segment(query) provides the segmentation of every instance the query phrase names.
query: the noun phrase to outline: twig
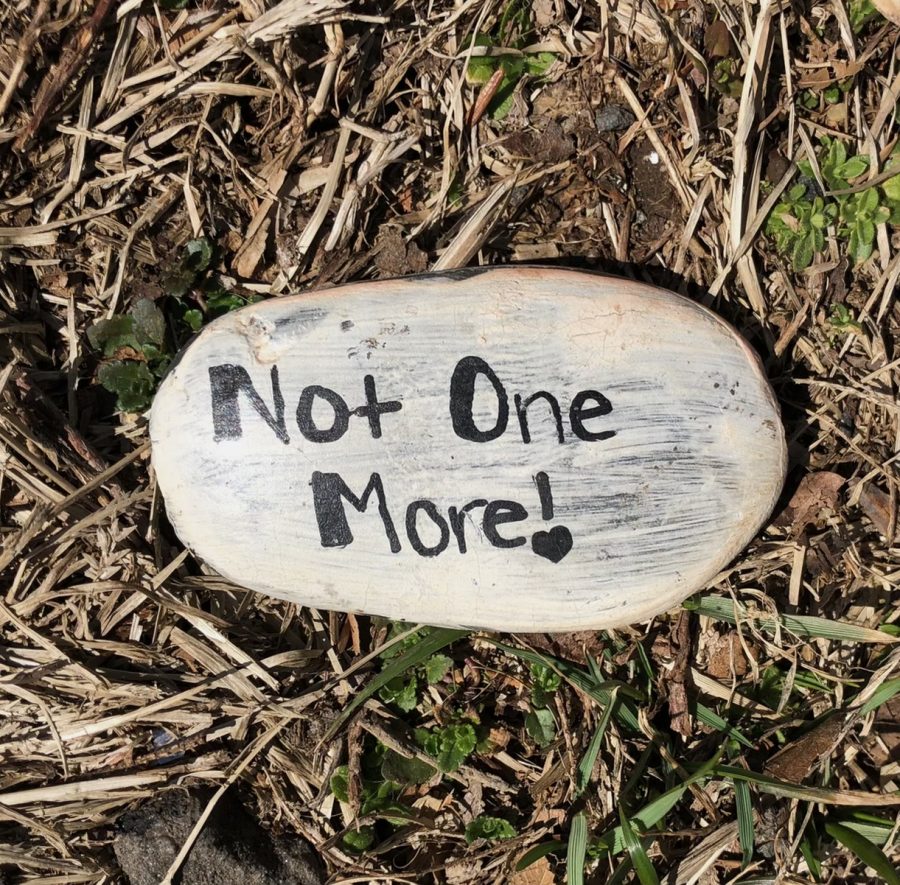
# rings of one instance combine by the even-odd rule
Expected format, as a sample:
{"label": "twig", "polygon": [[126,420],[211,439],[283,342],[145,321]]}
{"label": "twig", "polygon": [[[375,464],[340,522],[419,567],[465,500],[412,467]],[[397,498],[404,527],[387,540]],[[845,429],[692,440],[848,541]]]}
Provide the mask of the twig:
{"label": "twig", "polygon": [[[746,214],[749,208],[746,191],[748,172],[749,145],[755,117],[755,103],[761,84],[765,82],[768,52],[770,45],[770,24],[777,5],[773,0],[762,0],[753,35],[749,59],[743,85],[734,137],[733,176],[730,205],[729,241],[733,254],[737,249],[745,233]],[[760,319],[764,319],[767,312],[766,302],[751,253],[746,253],[734,263],[752,309]]]}
{"label": "twig", "polygon": [[49,78],[42,83],[34,102],[34,111],[30,121],[14,143],[14,150],[22,151],[29,143],[56,102],[58,97],[64,88],[72,79],[87,55],[95,39],[112,4],[112,0],[98,0],[90,19],[76,34],[74,38],[66,47],[59,62],[54,68]]}
{"label": "twig", "polygon": [[34,46],[40,35],[44,20],[47,14],[49,5],[48,0],[40,0],[34,13],[32,21],[22,38],[19,48],[19,53],[10,75],[3,93],[0,97],[0,121],[1,121],[9,107],[21,76],[27,64]]}

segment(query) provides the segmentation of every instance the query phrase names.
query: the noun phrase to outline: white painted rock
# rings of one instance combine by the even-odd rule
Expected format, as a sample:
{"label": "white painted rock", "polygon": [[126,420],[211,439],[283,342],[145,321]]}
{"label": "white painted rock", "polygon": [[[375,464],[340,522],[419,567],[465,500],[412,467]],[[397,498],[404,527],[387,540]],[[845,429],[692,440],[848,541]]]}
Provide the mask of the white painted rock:
{"label": "white painted rock", "polygon": [[732,328],[709,311],[672,293],[625,280],[556,269],[502,268],[355,285],[259,303],[213,321],[191,344],[160,386],[150,415],[153,461],[170,520],[184,544],[221,574],[245,587],[307,605],[375,614],[421,623],[510,631],[556,631],[624,625],[660,614],[703,586],[752,539],[771,511],[783,484],[787,456],[779,411],[756,356]]}

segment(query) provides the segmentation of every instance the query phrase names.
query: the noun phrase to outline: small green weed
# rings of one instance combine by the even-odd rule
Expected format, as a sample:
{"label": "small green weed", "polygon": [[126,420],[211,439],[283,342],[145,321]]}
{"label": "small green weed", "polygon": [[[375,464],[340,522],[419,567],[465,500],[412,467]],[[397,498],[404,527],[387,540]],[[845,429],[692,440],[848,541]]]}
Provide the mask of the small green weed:
{"label": "small green weed", "polygon": [[148,407],[157,384],[169,365],[171,356],[166,344],[165,318],[157,305],[147,298],[136,302],[129,313],[99,321],[88,330],[88,339],[92,347],[105,358],[98,371],[98,379],[103,386],[117,395],[117,409],[126,412],[138,412]]}
{"label": "small green weed", "polygon": [[[427,783],[437,774],[436,769],[421,761],[404,757],[376,741],[365,749],[360,762],[360,780],[357,792],[358,816],[378,819],[374,825],[361,825],[348,830],[342,837],[342,846],[355,853],[365,853],[379,838],[385,838],[395,829],[404,825],[415,816],[413,809],[404,803],[403,797],[410,786]],[[437,757],[444,756],[448,764],[446,771],[454,770],[475,745],[475,732],[471,725],[454,725],[422,734],[420,742],[427,745],[426,753],[433,751]],[[515,828],[505,819],[480,815],[468,824],[465,831],[466,843],[471,844],[481,839],[491,842],[514,838],[517,834]],[[335,769],[329,784],[332,793],[341,803],[350,804],[350,770],[346,764]]]}
{"label": "small green weed", "polygon": [[560,687],[562,681],[560,675],[550,668],[540,663],[533,663],[530,668],[533,684],[531,697],[533,706],[538,707],[546,707],[552,697]]}
{"label": "small green weed", "polygon": [[880,195],[878,189],[874,187],[849,196],[843,204],[842,218],[849,234],[849,249],[851,255],[857,263],[861,263],[869,258],[873,250],[877,225],[887,222],[891,216],[891,210],[888,206],[880,204]]}
{"label": "small green weed", "polygon": [[411,678],[406,679],[402,676],[395,677],[379,690],[379,698],[387,703],[391,703],[397,706],[402,712],[411,712],[418,705],[418,680],[414,674]]}
{"label": "small green weed", "polygon": [[[392,703],[404,712],[411,712],[418,706],[420,699],[420,689],[423,681],[429,685],[434,685],[442,681],[450,671],[453,663],[452,658],[440,653],[435,653],[391,679],[378,690],[378,697],[387,703]],[[418,645],[428,632],[417,631],[384,653],[383,658],[389,660]],[[392,623],[389,639],[407,630],[408,626],[398,623]]]}
{"label": "small green weed", "polygon": [[[180,260],[163,276],[163,288],[173,300],[173,311],[177,320],[193,332],[197,332],[207,322],[224,314],[260,300],[259,296],[243,296],[225,288],[217,274],[209,272],[215,255],[214,245],[209,238],[204,237],[188,241]],[[201,308],[192,307],[182,299],[191,293],[194,300]]]}
{"label": "small green weed", "polygon": [[[438,651],[454,639],[464,634],[460,631],[450,631],[427,627],[411,632],[381,655],[383,662],[381,673],[375,678],[373,691],[382,700],[395,706],[403,713],[411,713],[417,709],[422,701],[421,688],[425,685],[436,685],[447,677],[453,666],[452,658]],[[454,772],[473,751],[489,751],[490,743],[482,736],[476,713],[470,713],[469,718],[463,717],[447,725],[430,728],[416,728],[414,734],[419,746],[434,759],[442,772]],[[388,640],[408,632],[409,626],[395,621],[391,625]],[[446,688],[451,696],[455,693],[456,687],[451,683]]]}
{"label": "small green weed", "polygon": [[826,205],[823,198],[816,196],[811,202],[807,196],[807,185],[798,183],[788,191],[787,197],[776,205],[767,222],[766,230],[774,239],[779,252],[790,257],[794,270],[803,270],[811,264],[815,254],[823,249],[825,244],[825,231],[837,218],[837,206]]}
{"label": "small green weed", "polygon": [[473,85],[484,85],[500,70],[503,74],[499,86],[487,109],[494,120],[501,120],[509,113],[516,84],[525,76],[542,77],[556,60],[556,54],[551,52],[522,52],[532,31],[529,6],[520,0],[510,0],[504,9],[496,29],[490,34],[476,34],[470,45],[494,50],[503,49],[488,55],[472,57],[467,65],[466,80]]}
{"label": "small green weed", "polygon": [[707,66],[710,72],[710,80],[716,90],[733,98],[740,98],[743,86],[741,71],[742,59],[729,30],[725,22],[720,19],[712,22],[706,30],[704,37],[704,46]]}
{"label": "small green weed", "polygon": [[[87,332],[89,343],[103,358],[97,377],[102,386],[116,395],[116,408],[123,412],[141,412],[149,407],[158,384],[168,368],[174,354],[189,334],[196,332],[209,320],[260,299],[256,297],[245,298],[225,289],[218,277],[208,272],[215,252],[213,244],[207,237],[189,241],[178,263],[163,276],[163,287],[168,297],[155,302],[148,299],[137,300],[129,312],[96,322]],[[182,299],[192,291],[203,310],[193,307]],[[167,331],[167,316],[159,305],[164,306],[173,323]]]}
{"label": "small green weed", "polygon": [[533,682],[531,696],[532,708],[526,716],[525,723],[526,731],[539,747],[546,747],[553,741],[557,732],[556,719],[549,706],[553,696],[559,688],[562,680],[559,674],[549,667],[541,663],[535,662],[529,666]]}
{"label": "small green weed", "polygon": [[849,20],[852,29],[855,34],[859,34],[870,21],[878,16],[878,12],[871,0],[851,0],[848,9]]}
{"label": "small green weed", "polygon": [[[494,747],[475,710],[455,712],[445,703],[442,724],[410,728],[411,736],[428,760],[404,756],[378,742],[366,749],[360,761],[361,775],[357,791],[359,816],[377,817],[376,825],[359,825],[342,836],[342,846],[353,853],[363,853],[387,834],[386,829],[404,824],[414,817],[414,811],[401,801],[408,787],[441,779],[442,774],[454,772],[474,753],[489,753]],[[441,651],[454,640],[466,636],[465,632],[426,627],[411,630],[408,624],[392,622],[388,636],[389,648],[381,653],[381,669],[332,726],[332,731],[339,729],[347,717],[367,698],[375,694],[404,713],[415,715],[423,703],[422,686],[443,683],[452,670],[453,659]],[[350,802],[349,768],[341,765],[334,773],[330,782],[331,791],[342,802]],[[496,839],[509,838],[506,822],[493,823],[487,818],[472,831],[472,838]],[[456,693],[456,685],[447,681],[440,689],[449,701]]]}
{"label": "small green weed", "polygon": [[515,828],[505,819],[483,815],[477,817],[466,826],[465,837],[467,844],[471,844],[480,839],[492,842],[514,838],[517,834]]}
{"label": "small green weed", "polygon": [[853,313],[846,305],[839,303],[833,305],[828,321],[834,330],[835,336],[840,333],[858,332],[862,332],[862,325],[854,318]]}
{"label": "small green weed", "polygon": [[354,853],[361,854],[371,847],[376,838],[375,828],[369,825],[363,825],[356,829],[349,830],[342,838],[342,843],[344,847]]}
{"label": "small green weed", "polygon": [[743,87],[743,81],[740,75],[740,61],[729,56],[716,61],[712,69],[712,83],[718,91],[733,98],[740,98]]}
{"label": "small green weed", "polygon": [[468,721],[429,729],[415,729],[416,740],[426,753],[436,761],[441,771],[447,773],[457,770],[476,748],[478,739],[474,725]]}
{"label": "small green weed", "polygon": [[[851,182],[869,168],[868,158],[861,156],[848,157],[845,145],[839,140],[825,137],[821,143],[822,148],[818,161],[822,180],[828,190],[827,194],[817,194],[813,168],[808,160],[798,164],[804,180],[789,189],[786,196],[774,207],[766,223],[766,231],[773,239],[778,252],[788,257],[794,270],[800,272],[811,265],[816,254],[824,249],[827,230],[833,226],[837,239],[845,242],[851,258],[858,264],[865,262],[873,253],[877,226],[889,222],[900,223],[900,175],[890,179],[881,186],[873,186],[851,194],[833,193],[851,189]],[[888,168],[899,163],[896,154],[891,160]]]}
{"label": "small green weed", "polygon": [[[361,780],[358,795],[360,817],[371,816],[379,818],[379,825],[387,830],[404,825],[411,815],[411,809],[398,799],[409,784],[422,783],[430,779],[435,773],[434,769],[414,759],[406,759],[380,743],[376,742],[363,753],[361,761]],[[342,838],[343,846],[354,853],[363,853],[376,841],[378,833],[376,826],[364,825],[348,831]],[[350,803],[350,773],[347,765],[336,768],[330,779],[331,792],[342,803]]]}
{"label": "small green weed", "polygon": [[808,110],[815,110],[819,108],[819,93],[812,89],[806,89],[801,92],[798,99],[801,106]]}

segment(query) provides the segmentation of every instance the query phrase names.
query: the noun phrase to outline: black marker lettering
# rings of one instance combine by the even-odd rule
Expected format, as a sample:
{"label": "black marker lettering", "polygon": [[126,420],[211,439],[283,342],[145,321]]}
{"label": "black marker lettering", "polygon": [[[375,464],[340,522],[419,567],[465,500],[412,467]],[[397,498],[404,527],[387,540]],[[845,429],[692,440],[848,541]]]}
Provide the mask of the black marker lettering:
{"label": "black marker lettering", "polygon": [[[332,442],[340,438],[347,430],[350,412],[343,398],[333,390],[316,385],[305,387],[298,402],[296,416],[298,427],[305,438],[311,442],[320,443]],[[334,415],[331,427],[325,430],[318,429],[312,417],[312,409],[316,397],[322,398],[332,407]]]}
{"label": "black marker lettering", "polygon": [[[449,529],[447,523],[440,514],[435,504],[429,500],[424,499],[414,501],[408,506],[406,514],[406,532],[413,549],[420,555],[424,557],[433,557],[438,555],[447,548],[449,541]],[[440,531],[440,539],[436,545],[429,547],[424,544],[418,531],[417,520],[419,511],[424,512],[434,523]]]}
{"label": "black marker lettering", "polygon": [[460,553],[467,553],[467,545],[465,537],[465,516],[471,510],[485,506],[489,502],[485,499],[477,499],[466,503],[460,510],[453,506],[448,507],[448,513],[450,525],[456,539]]}
{"label": "black marker lettering", "polygon": [[242,391],[246,394],[252,407],[272,430],[281,442],[288,444],[289,440],[284,417],[284,401],[280,387],[277,367],[273,366],[270,373],[273,393],[274,417],[255,388],[246,369],[232,364],[224,364],[208,368],[211,390],[211,402],[214,436],[216,442],[239,439],[243,436],[238,395]]}
{"label": "black marker lettering", "polygon": [[548,475],[544,472],[540,470],[533,478],[537,488],[541,504],[542,518],[548,521],[554,519],[554,509],[552,492]]}
{"label": "black marker lettering", "polygon": [[373,438],[378,439],[382,436],[380,417],[381,413],[389,413],[398,411],[402,408],[402,404],[394,399],[381,404],[377,398],[374,377],[367,374],[364,378],[364,387],[366,399],[366,405],[358,407],[353,411],[354,415],[368,419],[371,433]]}
{"label": "black marker lettering", "polygon": [[353,535],[348,524],[342,500],[343,498],[360,513],[366,511],[370,497],[374,491],[378,501],[378,511],[383,523],[392,553],[399,553],[401,546],[386,501],[382,480],[378,473],[372,473],[369,481],[361,497],[355,496],[339,474],[314,471],[311,480],[314,504],[322,547],[344,547],[353,542]]}
{"label": "black marker lettering", "polygon": [[483,529],[486,539],[494,546],[500,548],[513,548],[526,544],[526,538],[520,536],[513,538],[503,538],[497,531],[496,527],[502,524],[521,521],[527,518],[528,512],[522,505],[514,501],[502,500],[490,501],[485,510],[483,520]]}
{"label": "black marker lettering", "polygon": [[[580,439],[584,441],[600,441],[612,438],[616,435],[616,431],[591,432],[584,427],[584,421],[589,419],[608,415],[612,410],[612,406],[609,400],[600,392],[593,390],[585,390],[578,393],[573,400],[570,408],[569,417],[573,433]],[[592,400],[598,405],[585,409],[585,403]]]}
{"label": "black marker lettering", "polygon": [[545,391],[538,391],[523,401],[520,394],[515,394],[514,401],[519,423],[523,442],[527,444],[531,442],[531,436],[528,424],[527,409],[536,399],[541,398],[545,399],[549,406],[556,424],[556,431],[559,443],[564,443],[564,429],[560,407],[556,398],[551,394]]}
{"label": "black marker lettering", "polygon": [[[487,362],[476,356],[467,356],[458,361],[452,376],[450,387],[450,413],[455,434],[465,440],[482,443],[491,441],[503,434],[507,426],[509,410],[507,393],[496,374]],[[475,423],[472,410],[474,399],[475,384],[479,374],[483,374],[492,383],[497,399],[497,417],[494,427],[487,431],[480,430]]]}

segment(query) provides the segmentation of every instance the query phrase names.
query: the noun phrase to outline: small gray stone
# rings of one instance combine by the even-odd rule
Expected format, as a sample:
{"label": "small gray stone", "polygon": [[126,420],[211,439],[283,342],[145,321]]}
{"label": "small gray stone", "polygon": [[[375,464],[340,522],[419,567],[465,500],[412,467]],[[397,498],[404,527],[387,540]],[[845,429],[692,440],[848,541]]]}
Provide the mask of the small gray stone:
{"label": "small gray stone", "polygon": [[[227,793],[220,799],[173,881],[182,885],[321,885],[325,881],[318,858],[309,844],[299,836],[274,837],[254,820],[232,794]],[[208,803],[214,791],[205,788],[190,790],[173,790],[141,806],[121,819],[114,849],[119,864],[132,885],[158,885]]]}
{"label": "small gray stone", "polygon": [[602,133],[619,131],[627,129],[636,119],[633,113],[628,109],[623,106],[611,104],[598,109],[595,113],[595,124],[598,131]]}

